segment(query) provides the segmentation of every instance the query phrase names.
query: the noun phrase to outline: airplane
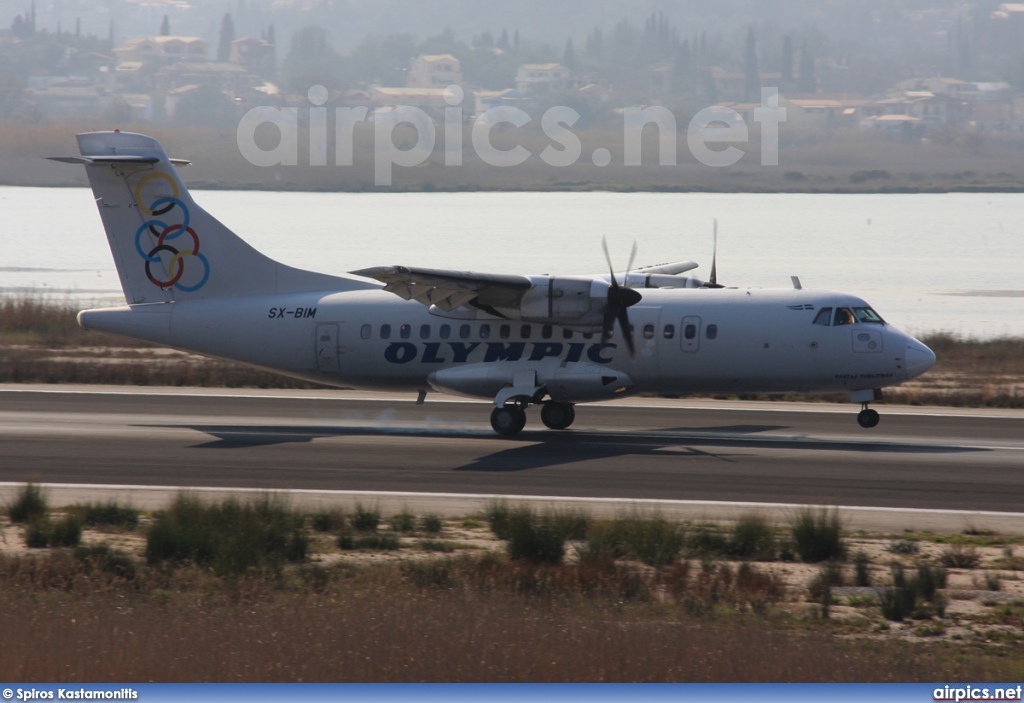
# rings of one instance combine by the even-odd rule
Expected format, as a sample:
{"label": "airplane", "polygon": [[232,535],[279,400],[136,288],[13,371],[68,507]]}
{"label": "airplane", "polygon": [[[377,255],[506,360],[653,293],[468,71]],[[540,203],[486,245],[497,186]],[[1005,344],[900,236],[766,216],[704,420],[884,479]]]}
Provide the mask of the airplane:
{"label": "airplane", "polygon": [[194,202],[176,169],[189,161],[170,158],[152,137],[115,130],[77,134],[80,156],[47,158],[85,166],[126,299],[125,306],[80,311],[77,322],[85,329],[100,330],[217,358],[228,359],[316,383],[345,388],[416,393],[418,404],[431,392],[491,400],[491,426],[499,435],[515,435],[526,426],[526,409],[540,405],[540,419],[547,428],[565,431],[575,420],[575,405],[643,394],[849,393],[850,402],[861,404],[857,422],[866,429],[878,425],[879,413],[868,405],[881,398],[882,389],[919,377],[935,364],[935,354],[920,341],[888,324],[865,300],[846,293],[804,289],[796,276],[788,289],[731,288],[718,283],[714,257],[709,281],[681,275],[698,266],[688,261],[646,267],[614,273],[592,275],[523,275],[489,274],[389,265],[332,275],[296,269],[264,256]]}

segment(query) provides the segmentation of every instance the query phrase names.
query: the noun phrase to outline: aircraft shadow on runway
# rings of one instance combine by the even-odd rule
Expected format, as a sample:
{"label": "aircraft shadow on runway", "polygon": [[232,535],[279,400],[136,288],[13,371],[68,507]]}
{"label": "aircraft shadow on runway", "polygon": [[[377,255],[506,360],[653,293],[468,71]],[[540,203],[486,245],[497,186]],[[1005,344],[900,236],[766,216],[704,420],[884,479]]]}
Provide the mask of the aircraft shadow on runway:
{"label": "aircraft shadow on runway", "polygon": [[[896,441],[866,441],[766,435],[762,433],[790,428],[777,425],[734,425],[698,428],[668,428],[618,431],[610,433],[579,430],[560,432],[542,430],[528,431],[514,437],[498,437],[489,431],[473,431],[450,429],[366,426],[332,427],[312,426],[200,425],[164,425],[173,429],[190,429],[216,438],[193,447],[204,449],[239,449],[287,444],[309,443],[316,439],[346,437],[375,437],[444,438],[501,442],[500,449],[452,470],[460,471],[509,472],[625,456],[652,456],[705,457],[732,462],[748,453],[742,450],[780,449],[784,450],[829,451],[888,454],[953,454],[990,451],[983,448],[944,445],[903,443]],[[506,443],[510,441],[516,443],[511,448]]]}

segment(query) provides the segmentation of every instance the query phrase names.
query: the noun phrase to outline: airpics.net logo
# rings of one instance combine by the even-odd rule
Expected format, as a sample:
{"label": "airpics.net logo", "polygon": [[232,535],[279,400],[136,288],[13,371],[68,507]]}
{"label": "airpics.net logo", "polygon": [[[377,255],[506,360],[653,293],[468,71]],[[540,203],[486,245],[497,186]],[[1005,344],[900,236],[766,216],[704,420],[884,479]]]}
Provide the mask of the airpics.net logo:
{"label": "airpics.net logo", "polygon": [[[373,125],[374,183],[379,186],[391,186],[394,167],[415,167],[425,162],[435,151],[438,127],[444,131],[444,166],[462,166],[465,117],[462,105],[465,94],[462,88],[453,84],[446,89],[443,123],[438,126],[426,111],[416,106],[402,106],[372,111],[366,106],[334,108],[334,166],[353,166],[355,125],[369,120]],[[240,120],[236,134],[238,149],[251,164],[266,167],[299,165],[299,107],[260,107],[249,110]],[[686,147],[700,163],[714,168],[734,165],[746,152],[734,145],[748,142],[748,127],[742,116],[730,107],[716,106],[697,111],[686,127]],[[623,166],[641,166],[642,134],[646,125],[655,124],[658,134],[658,166],[676,166],[678,128],[674,113],[662,106],[632,107],[622,110]],[[526,127],[534,118],[520,107],[506,105],[489,108],[471,120],[471,147],[483,163],[496,167],[512,167],[526,162],[533,154],[521,145],[499,150],[492,142],[492,131],[500,126]],[[539,152],[539,158],[547,165],[558,168],[572,166],[584,158],[581,138],[572,129],[582,115],[569,106],[557,106],[547,109],[539,119],[542,133],[553,142]],[[778,88],[761,88],[761,104],[752,110],[752,120],[760,125],[760,165],[778,166],[779,146],[779,124],[786,121],[786,108],[780,108]],[[309,162],[311,166],[327,166],[328,160],[328,92],[324,86],[317,84],[308,90]],[[262,125],[274,125],[280,134],[276,147],[266,150],[257,144],[256,133]],[[395,143],[395,130],[401,125],[409,125],[417,136],[410,148],[399,148]],[[597,167],[607,167],[613,159],[610,150],[600,146],[588,156]],[[731,143],[726,148],[713,149],[711,143]]]}

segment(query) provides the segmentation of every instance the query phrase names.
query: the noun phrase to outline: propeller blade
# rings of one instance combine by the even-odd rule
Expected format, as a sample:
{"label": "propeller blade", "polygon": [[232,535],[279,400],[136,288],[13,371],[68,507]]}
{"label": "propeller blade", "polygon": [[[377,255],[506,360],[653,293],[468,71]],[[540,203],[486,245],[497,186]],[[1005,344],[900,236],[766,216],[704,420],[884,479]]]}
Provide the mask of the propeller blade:
{"label": "propeller blade", "polygon": [[616,289],[618,286],[615,276],[612,262],[607,244],[607,239],[605,235],[602,239],[602,245],[611,276],[611,286]]}
{"label": "propeller blade", "polygon": [[635,358],[636,352],[632,331],[628,315],[628,307],[622,307],[618,312],[618,321],[628,348],[631,358]]}
{"label": "propeller blade", "polygon": [[[627,308],[643,300],[641,294],[625,285],[620,285],[616,278],[607,244],[606,238],[602,238],[602,245],[609,267],[611,278],[602,324],[601,344],[607,344],[613,333],[614,324],[618,321],[631,356],[635,358],[635,345],[633,341]],[[624,280],[627,285],[629,271],[632,267],[637,251],[637,244],[634,242]]]}

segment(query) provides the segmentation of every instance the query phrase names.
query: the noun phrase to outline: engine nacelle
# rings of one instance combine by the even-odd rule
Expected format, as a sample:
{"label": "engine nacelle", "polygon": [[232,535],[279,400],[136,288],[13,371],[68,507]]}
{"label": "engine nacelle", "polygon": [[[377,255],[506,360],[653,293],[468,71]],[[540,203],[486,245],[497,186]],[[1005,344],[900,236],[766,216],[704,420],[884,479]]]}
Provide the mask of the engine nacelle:
{"label": "engine nacelle", "polygon": [[587,277],[572,277],[530,276],[533,287],[524,293],[517,308],[495,307],[499,312],[511,319],[517,320],[549,323],[577,329],[600,330],[608,297],[609,284],[604,281]]}

